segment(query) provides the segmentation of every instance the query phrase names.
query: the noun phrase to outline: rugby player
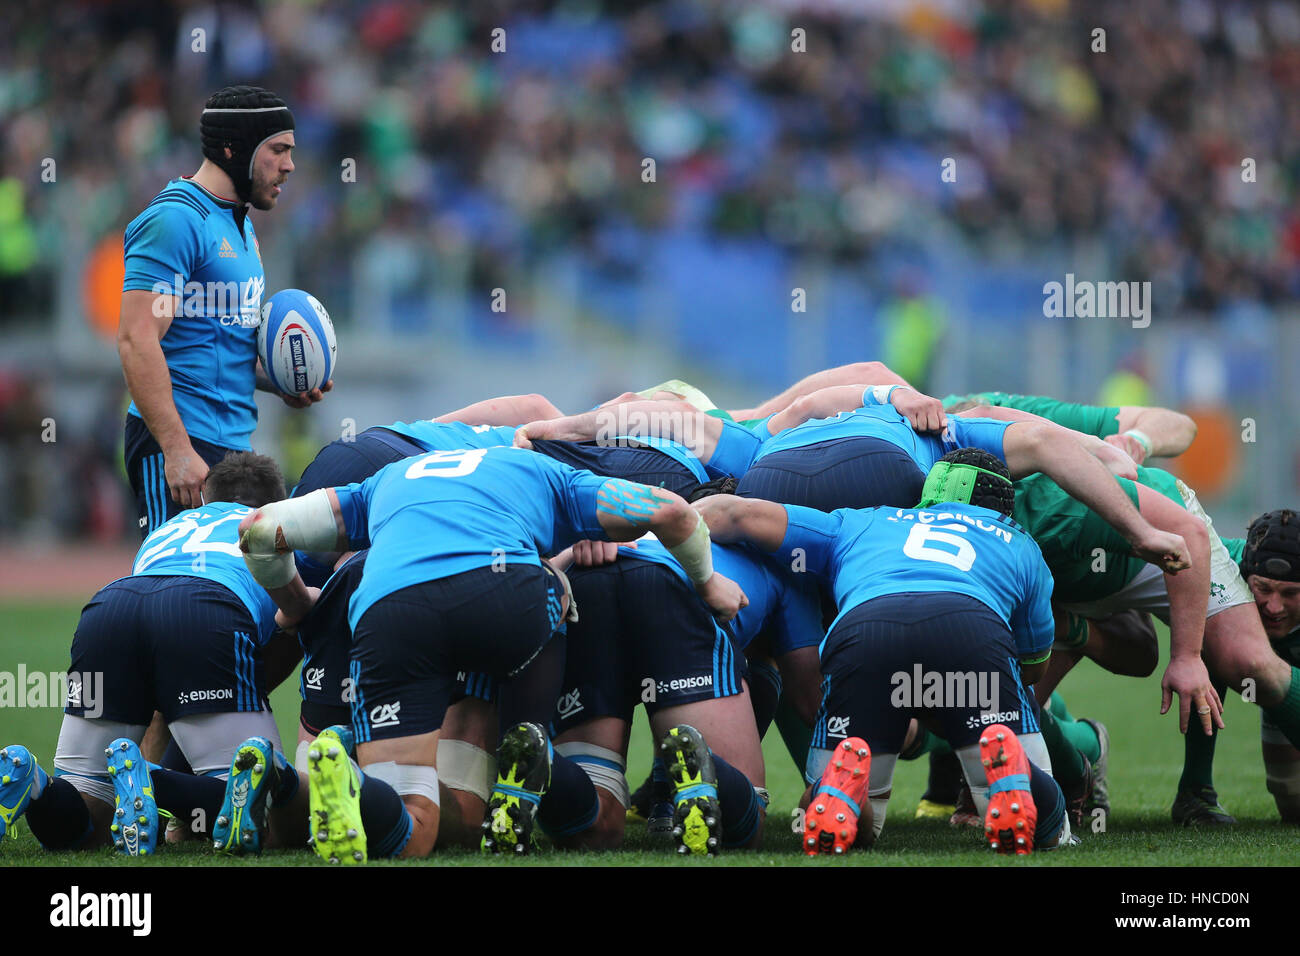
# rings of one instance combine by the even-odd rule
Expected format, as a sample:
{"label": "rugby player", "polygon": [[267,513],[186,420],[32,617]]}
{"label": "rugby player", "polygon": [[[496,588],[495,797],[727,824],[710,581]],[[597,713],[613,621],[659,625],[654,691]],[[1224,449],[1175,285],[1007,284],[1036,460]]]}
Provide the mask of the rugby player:
{"label": "rugby player", "polygon": [[[1251,591],[1265,632],[1275,653],[1294,667],[1300,665],[1300,514],[1290,509],[1280,509],[1260,515],[1250,524],[1245,538],[1224,542],[1240,563],[1240,568]],[[1261,713],[1261,741],[1268,790],[1273,796],[1283,822],[1300,823],[1300,750],[1267,713]]]}
{"label": "rugby player", "polygon": [[[158,834],[158,806],[209,833],[227,850],[261,850],[260,818],[269,805],[273,841],[281,845],[302,845],[308,792],[281,754],[277,727],[267,702],[261,651],[277,628],[276,608],[248,571],[238,549],[237,526],[254,508],[284,498],[283,478],[272,459],[236,451],[211,468],[205,485],[214,502],[184,512],[154,531],[141,546],[130,575],[103,587],[83,610],[72,645],[70,673],[102,673],[103,704],[70,693],[50,776],[22,745],[0,750],[0,820],[6,829],[24,813],[36,837],[46,849],[94,849],[111,840],[128,856],[154,853]],[[149,767],[137,747],[156,708],[161,713],[194,774]],[[243,812],[236,812],[227,799],[227,776],[248,784]]]}
{"label": "rugby player", "polygon": [[[1249,689],[1266,717],[1293,746],[1300,738],[1300,673],[1271,648],[1255,602],[1234,561],[1190,488],[1164,471],[1141,467],[1136,485],[1120,478],[1119,483],[1153,524],[1181,533],[1193,549],[1193,572],[1169,578],[1133,559],[1104,524],[1072,502],[1044,476],[1034,476],[1018,483],[1016,515],[1040,544],[1056,581],[1056,598],[1066,610],[1094,621],[1131,608],[1148,612],[1170,624],[1171,667],[1207,668],[1216,683],[1243,693]],[[1176,823],[1223,823],[1212,785],[1204,782],[1210,773],[1209,760],[1186,761],[1173,815]],[[1212,699],[1197,707],[1206,736],[1221,723]],[[1185,730],[1185,705],[1180,705],[1180,728]],[[1104,561],[1097,561],[1096,548],[1104,549]],[[1190,656],[1198,646],[1202,663]],[[1168,709],[1167,689],[1161,713]]]}
{"label": "rugby player", "polygon": [[[809,852],[843,853],[856,843],[869,847],[883,827],[894,767],[913,715],[934,718],[958,755],[981,812],[987,808],[986,831],[993,848],[1015,853],[1054,845],[1070,836],[1063,796],[1051,773],[1032,702],[1023,688],[1045,670],[1054,635],[1050,574],[1034,541],[1009,518],[1015,494],[1005,464],[981,449],[959,449],[944,456],[928,474],[919,506],[908,509],[841,509],[829,514],[808,508],[721,495],[695,503],[718,542],[747,542],[782,559],[798,558],[833,587],[838,613],[820,649],[824,696],[808,761],[804,848]],[[923,703],[908,694],[899,700],[897,675],[911,675],[916,666],[936,674],[992,675],[997,683],[994,709],[982,712],[978,698]]]}
{"label": "rugby player", "polygon": [[359,584],[350,601],[352,714],[363,778],[358,782],[346,752],[327,730],[309,751],[311,791],[325,809],[325,824],[314,833],[318,853],[339,861],[366,859],[366,832],[400,835],[381,847],[385,856],[427,856],[437,841],[440,812],[436,752],[442,721],[458,670],[483,672],[497,679],[502,735],[498,753],[498,774],[484,822],[484,849],[522,853],[531,849],[536,812],[548,782],[584,772],[561,755],[552,755],[543,726],[554,711],[563,673],[563,642],[551,638],[565,616],[568,589],[540,560],[581,539],[630,540],[652,530],[681,562],[707,604],[725,621],[746,603],[738,586],[712,570],[707,529],[687,503],[670,492],[578,471],[519,448],[493,448],[431,453],[386,467],[359,485],[328,489],[261,509],[241,523],[241,542],[250,568],[284,613],[287,625],[296,623],[310,610],[313,600],[294,567],[291,550],[343,551],[368,537],[371,549]]}
{"label": "rugby player", "polygon": [[816,646],[822,637],[819,602],[811,582],[748,548],[712,545],[713,567],[741,586],[749,602],[729,625],[722,627],[692,589],[685,569],[660,542],[648,538],[618,549],[595,542],[580,542],[573,548],[576,565],[568,574],[582,616],[568,627],[566,673],[554,721],[556,751],[575,760],[590,776],[590,783],[564,792],[553,786],[543,800],[539,820],[556,842],[565,847],[608,848],[621,845],[629,796],[625,775],[627,743],[634,707],[643,704],[662,755],[655,760],[671,789],[673,811],[670,825],[679,853],[712,854],[725,847],[753,847],[760,839],[767,801],[760,737],[741,654],[765,628],[780,672],[812,725],[818,694]]}
{"label": "rugby player", "polygon": [[[248,450],[257,419],[254,389],[277,392],[258,363],[256,340],[265,280],[256,233],[248,214],[249,206],[267,212],[275,207],[282,184],[293,171],[294,117],[281,98],[259,87],[237,86],[218,91],[208,98],[199,123],[204,159],[196,174],[171,181],[126,228],[124,244],[125,268],[117,344],[126,383],[132,398],[125,425],[125,465],[138,507],[142,536],[149,534],[180,511],[204,505],[203,483],[209,470],[231,450]],[[291,407],[302,408],[320,400],[333,384],[327,381],[320,389],[281,397]]]}

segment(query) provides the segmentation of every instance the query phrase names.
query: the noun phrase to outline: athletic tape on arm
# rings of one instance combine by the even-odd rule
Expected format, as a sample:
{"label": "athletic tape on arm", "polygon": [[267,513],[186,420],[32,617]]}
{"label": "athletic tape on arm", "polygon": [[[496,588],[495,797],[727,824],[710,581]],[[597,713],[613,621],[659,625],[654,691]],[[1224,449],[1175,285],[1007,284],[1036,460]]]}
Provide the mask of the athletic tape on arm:
{"label": "athletic tape on arm", "polygon": [[683,568],[692,582],[698,586],[707,582],[714,574],[711,556],[710,536],[707,524],[697,512],[697,524],[685,541],[668,549]]}

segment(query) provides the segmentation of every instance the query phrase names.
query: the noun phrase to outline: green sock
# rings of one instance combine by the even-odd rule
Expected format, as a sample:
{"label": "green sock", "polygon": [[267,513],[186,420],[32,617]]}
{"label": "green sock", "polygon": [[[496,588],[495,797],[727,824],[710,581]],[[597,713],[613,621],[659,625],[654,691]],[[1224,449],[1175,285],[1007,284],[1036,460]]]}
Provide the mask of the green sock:
{"label": "green sock", "polygon": [[1054,716],[1067,722],[1074,722],[1075,718],[1070,713],[1063,698],[1060,693],[1054,691],[1051,695],[1049,700],[1048,707]]}
{"label": "green sock", "polygon": [[[1213,726],[1211,735],[1204,734],[1197,715],[1193,712],[1189,717],[1189,726],[1184,738],[1184,764],[1178,787],[1179,791],[1213,788],[1213,764],[1218,732],[1218,728]],[[1226,692],[1226,685],[1214,684],[1215,689],[1222,700]]]}
{"label": "green sock", "polygon": [[1285,734],[1293,746],[1300,747],[1300,671],[1292,666],[1290,683],[1286,696],[1281,703],[1274,707],[1263,709],[1264,714]]}
{"label": "green sock", "polygon": [[1100,741],[1096,731],[1090,724],[1074,719],[1064,720],[1057,716],[1056,718],[1061,727],[1061,732],[1079,752],[1091,762],[1096,762],[1100,756]]}
{"label": "green sock", "polygon": [[783,696],[778,702],[774,721],[786,747],[802,779],[805,770],[813,731],[805,725]]}
{"label": "green sock", "polygon": [[1059,693],[1053,691],[1047,707],[1042,711],[1049,712],[1055,719],[1067,741],[1091,762],[1095,763],[1100,758],[1100,743],[1097,733],[1091,725],[1078,720],[1071,715],[1064,700]]}
{"label": "green sock", "polygon": [[1054,777],[1064,790],[1079,785],[1083,779],[1085,771],[1082,757],[1079,751],[1063,734],[1058,719],[1048,710],[1042,710],[1040,721],[1042,734],[1049,753]]}

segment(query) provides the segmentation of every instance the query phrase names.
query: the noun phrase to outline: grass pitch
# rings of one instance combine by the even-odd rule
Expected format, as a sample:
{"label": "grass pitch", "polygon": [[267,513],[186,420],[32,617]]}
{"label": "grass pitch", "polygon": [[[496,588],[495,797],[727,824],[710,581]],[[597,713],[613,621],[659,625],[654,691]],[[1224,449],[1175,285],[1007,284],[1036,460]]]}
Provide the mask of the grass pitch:
{"label": "grass pitch", "polygon": [[[1263,781],[1257,708],[1231,696],[1218,746],[1215,778],[1222,802],[1242,823],[1223,832],[1176,828],[1168,816],[1182,764],[1182,743],[1173,714],[1159,717],[1159,672],[1146,680],[1113,677],[1085,660],[1065,682],[1062,691],[1073,714],[1103,720],[1111,732],[1110,782],[1113,811],[1102,833],[1084,832],[1082,846],[1013,862],[1018,866],[1157,866],[1202,867],[1295,865],[1300,844],[1300,829],[1281,824]],[[763,848],[757,853],[731,853],[714,860],[684,860],[648,841],[642,827],[629,827],[625,850],[612,853],[547,853],[511,862],[515,866],[661,866],[666,865],[811,866],[996,866],[1010,863],[985,849],[976,831],[956,832],[943,823],[911,819],[925,785],[926,760],[899,763],[887,826],[876,849],[837,860],[803,858],[791,828],[792,812],[803,789],[801,778],[774,729],[764,743],[772,801]],[[81,603],[0,603],[0,670],[59,671],[68,668],[68,650]],[[18,837],[0,842],[0,865],[263,866],[323,865],[311,853],[275,850],[249,860],[217,857],[200,841],[162,849],[153,860],[126,860],[108,848],[85,854],[45,854],[20,821]],[[49,770],[61,719],[59,707],[0,709],[0,744],[24,743]],[[297,678],[284,685],[271,697],[284,741],[296,740]],[[629,777],[634,788],[648,772],[652,750],[643,717],[639,713],[629,761]],[[379,866],[478,865],[484,862],[476,853],[442,849],[426,861],[373,863]]]}

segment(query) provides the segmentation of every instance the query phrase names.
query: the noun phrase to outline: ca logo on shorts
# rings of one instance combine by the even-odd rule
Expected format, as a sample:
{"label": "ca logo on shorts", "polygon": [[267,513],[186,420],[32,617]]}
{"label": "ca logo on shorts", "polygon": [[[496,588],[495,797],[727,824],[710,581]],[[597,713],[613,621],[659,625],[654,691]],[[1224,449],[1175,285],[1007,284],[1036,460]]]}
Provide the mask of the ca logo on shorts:
{"label": "ca logo on shorts", "polygon": [[378,705],[370,711],[370,722],[372,727],[380,727],[397,725],[400,721],[397,715],[400,709],[400,701],[389,704]]}
{"label": "ca logo on shorts", "polygon": [[828,718],[827,725],[827,737],[847,737],[848,729],[850,718],[846,717],[835,717],[833,716]]}
{"label": "ca logo on shorts", "polygon": [[583,706],[579,698],[579,689],[575,688],[574,690],[563,695],[559,700],[557,704],[557,711],[562,718],[566,718],[582,710]]}
{"label": "ca logo on shorts", "polygon": [[321,690],[325,672],[324,668],[308,668],[304,674],[306,685],[310,688],[316,690]]}

